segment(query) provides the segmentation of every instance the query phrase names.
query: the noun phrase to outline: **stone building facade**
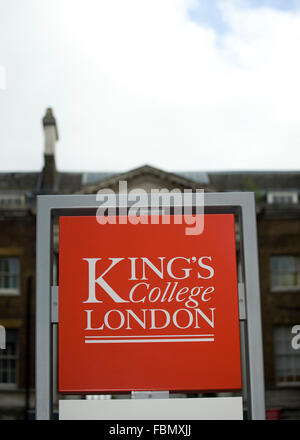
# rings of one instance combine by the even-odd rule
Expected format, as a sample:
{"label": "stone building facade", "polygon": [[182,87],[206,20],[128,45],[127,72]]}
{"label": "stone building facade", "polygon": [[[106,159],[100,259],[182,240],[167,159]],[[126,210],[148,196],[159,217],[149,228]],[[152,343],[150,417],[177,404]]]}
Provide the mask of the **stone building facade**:
{"label": "stone building facade", "polygon": [[0,325],[5,326],[7,339],[6,350],[0,350],[0,418],[31,418],[34,410],[35,318],[35,282],[36,196],[44,194],[92,194],[106,187],[118,191],[119,181],[127,181],[128,190],[139,187],[149,192],[153,188],[203,189],[207,191],[255,191],[256,201],[259,254],[266,396],[266,406],[276,417],[300,419],[300,349],[292,348],[293,328],[300,323],[300,171],[282,172],[204,172],[168,172],[146,165],[120,174],[111,172],[71,173],[58,171],[55,162],[55,151],[58,132],[53,112],[49,108],[42,121],[45,139],[44,152],[44,168],[39,172],[22,172],[0,173]]}

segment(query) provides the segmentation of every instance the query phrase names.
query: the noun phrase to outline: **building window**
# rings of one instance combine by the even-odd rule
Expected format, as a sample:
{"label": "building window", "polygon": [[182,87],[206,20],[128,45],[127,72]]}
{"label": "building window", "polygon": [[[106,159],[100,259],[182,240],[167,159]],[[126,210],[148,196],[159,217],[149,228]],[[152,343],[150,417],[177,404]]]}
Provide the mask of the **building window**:
{"label": "building window", "polygon": [[297,256],[272,256],[270,260],[271,278],[271,290],[275,291],[278,290],[300,290],[300,258]]}
{"label": "building window", "polygon": [[20,271],[19,258],[15,257],[0,257],[0,294],[19,294],[19,285]]}
{"label": "building window", "polygon": [[18,331],[15,329],[6,329],[6,346],[5,350],[0,350],[0,387],[7,386],[16,386],[18,381]]}
{"label": "building window", "polygon": [[275,379],[277,385],[300,385],[300,350],[293,349],[291,343],[293,335],[292,330],[293,325],[279,325],[274,327],[274,345],[275,367]]}
{"label": "building window", "polygon": [[272,204],[293,204],[298,203],[298,196],[297,192],[290,191],[282,192],[277,192],[273,191],[275,192],[269,192],[267,195],[267,203]]}
{"label": "building window", "polygon": [[25,197],[24,195],[12,194],[0,194],[0,209],[15,209],[24,207],[25,203]]}

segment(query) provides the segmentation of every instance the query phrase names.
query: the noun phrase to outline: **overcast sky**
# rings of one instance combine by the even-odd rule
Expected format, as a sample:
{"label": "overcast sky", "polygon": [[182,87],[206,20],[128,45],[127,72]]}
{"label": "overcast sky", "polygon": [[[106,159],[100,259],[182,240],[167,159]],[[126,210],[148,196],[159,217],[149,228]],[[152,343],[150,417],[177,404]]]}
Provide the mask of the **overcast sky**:
{"label": "overcast sky", "polygon": [[40,170],[43,162],[43,134],[41,120],[47,107],[52,107],[57,120],[60,139],[57,144],[57,168],[62,171],[124,171],[147,163],[166,170],[203,170],[300,169],[300,0],[12,0],[0,0],[0,171]]}

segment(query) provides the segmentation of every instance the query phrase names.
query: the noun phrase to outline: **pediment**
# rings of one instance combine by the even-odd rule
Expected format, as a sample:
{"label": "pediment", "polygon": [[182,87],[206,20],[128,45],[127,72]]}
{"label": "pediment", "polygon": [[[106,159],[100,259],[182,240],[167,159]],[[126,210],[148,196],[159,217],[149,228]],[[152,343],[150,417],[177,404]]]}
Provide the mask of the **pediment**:
{"label": "pediment", "polygon": [[181,190],[188,189],[196,190],[197,189],[203,189],[203,182],[202,184],[193,180],[183,177],[177,174],[168,172],[148,165],[142,166],[123,173],[117,173],[109,177],[83,186],[79,193],[84,194],[96,194],[98,191],[106,188],[111,189],[117,193],[119,192],[119,181],[127,181],[127,190],[138,189],[142,189],[148,192],[152,189],[160,189],[165,188],[169,190],[177,188]]}

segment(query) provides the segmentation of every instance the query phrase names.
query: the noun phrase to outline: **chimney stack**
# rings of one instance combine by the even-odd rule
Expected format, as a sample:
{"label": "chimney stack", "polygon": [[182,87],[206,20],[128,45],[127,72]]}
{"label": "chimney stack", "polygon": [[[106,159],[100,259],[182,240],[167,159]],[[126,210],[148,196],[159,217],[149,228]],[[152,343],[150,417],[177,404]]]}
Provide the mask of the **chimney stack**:
{"label": "chimney stack", "polygon": [[44,131],[44,167],[42,173],[42,190],[45,192],[49,192],[51,193],[55,191],[56,170],[55,157],[55,150],[56,142],[58,139],[58,132],[56,124],[56,120],[54,116],[51,108],[47,108],[46,113],[42,120]]}
{"label": "chimney stack", "polygon": [[58,139],[58,133],[56,124],[56,120],[54,116],[51,108],[47,108],[45,116],[44,116],[42,121],[44,129],[45,140],[44,147],[44,154],[47,155],[51,155],[55,156],[55,146],[56,142]]}

